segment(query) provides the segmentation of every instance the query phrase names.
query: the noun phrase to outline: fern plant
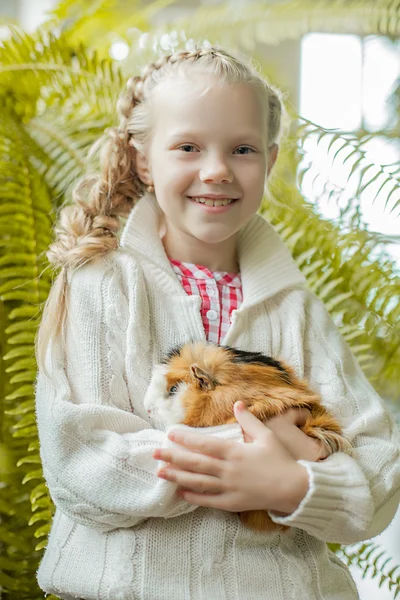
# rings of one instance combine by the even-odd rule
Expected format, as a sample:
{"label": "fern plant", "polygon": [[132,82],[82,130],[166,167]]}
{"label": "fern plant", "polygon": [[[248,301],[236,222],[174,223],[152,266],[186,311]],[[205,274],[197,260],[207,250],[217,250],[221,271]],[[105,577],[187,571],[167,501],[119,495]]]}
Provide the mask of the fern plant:
{"label": "fern plant", "polygon": [[278,164],[270,186],[272,199],[265,199],[263,212],[280,233],[307,279],[309,287],[323,300],[344,337],[350,345],[358,360],[382,397],[392,401],[396,407],[398,400],[400,355],[399,332],[400,305],[397,300],[400,296],[400,281],[395,261],[382,249],[379,239],[370,234],[359,217],[356,225],[344,227],[342,221],[336,224],[322,218],[315,206],[305,202],[298,188],[287,177],[287,172],[293,172],[293,163],[299,163],[295,147],[290,141]]}
{"label": "fern plant", "polygon": [[[15,116],[4,111],[0,127],[0,296],[2,312],[1,329],[2,372],[0,393],[2,458],[0,477],[2,489],[0,508],[0,542],[4,546],[0,561],[0,586],[13,597],[31,598],[34,591],[40,597],[35,578],[35,569],[46,541],[52,514],[52,504],[42,477],[34,409],[34,382],[36,374],[36,364],[34,354],[34,337],[38,325],[39,307],[49,292],[48,276],[39,277],[44,265],[43,254],[50,241],[51,214],[52,207],[49,189],[33,164],[29,152],[35,153],[35,144],[28,137],[24,127]],[[33,532],[28,528],[34,523],[40,523]],[[35,156],[40,157],[41,151],[37,147]]]}
{"label": "fern plant", "polygon": [[[107,127],[115,124],[114,105],[124,80],[121,72],[110,59],[99,59],[96,53],[72,43],[67,34],[54,35],[45,29],[29,35],[14,27],[11,37],[0,50],[0,108],[3,118],[0,129],[0,341],[2,358],[0,392],[1,438],[0,484],[2,488],[0,507],[0,543],[4,546],[0,563],[0,583],[5,597],[34,600],[44,597],[36,582],[35,573],[45,544],[54,509],[42,475],[34,410],[34,383],[36,371],[33,342],[40,318],[40,311],[52,282],[45,255],[51,241],[53,224],[59,207],[67,200],[69,187],[85,171],[88,148]],[[287,243],[310,285],[323,300],[364,366],[368,365],[368,355],[385,369],[387,384],[382,390],[387,398],[398,383],[398,370],[391,367],[400,363],[398,343],[398,309],[389,302],[400,286],[393,264],[373,255],[374,239],[365,228],[355,232],[343,232],[338,225],[322,218],[315,209],[304,200],[294,177],[298,164],[297,141],[306,132],[297,128],[282,153],[271,187],[275,202],[264,202],[263,211],[276,226]],[[360,559],[359,565],[372,564],[362,551],[333,547],[337,553],[355,553]],[[385,579],[398,594],[399,585],[392,574]],[[378,388],[383,385],[381,380],[375,383]],[[285,197],[285,207],[279,202]]]}
{"label": "fern plant", "polygon": [[2,376],[0,386],[1,434],[0,442],[3,453],[0,465],[0,484],[2,488],[0,507],[0,542],[3,546],[0,561],[0,586],[5,596],[30,600],[44,597],[36,582],[36,570],[46,543],[54,510],[42,473],[34,406],[34,384],[36,373],[34,338],[40,321],[41,309],[50,289],[51,278],[45,254],[52,238],[52,229],[58,208],[63,203],[66,190],[86,169],[85,151],[112,122],[116,98],[122,86],[122,77],[111,61],[100,61],[94,53],[70,47],[64,39],[45,33],[29,36],[14,27],[12,37],[0,53],[0,108],[3,114],[0,129],[0,283]]}
{"label": "fern plant", "polygon": [[307,0],[253,0],[233,3],[229,0],[222,0],[218,2],[198,3],[190,1],[179,3],[179,12],[173,5],[177,0],[133,0],[128,3],[122,0],[60,0],[48,23],[50,30],[61,26],[74,44],[83,42],[90,47],[96,47],[103,58],[108,56],[110,44],[116,40],[125,40],[130,45],[144,32],[149,34],[143,43],[146,48],[162,51],[165,47],[165,34],[172,34],[173,44],[178,44],[178,38],[198,40],[206,39],[235,47],[239,45],[250,53],[254,53],[258,43],[275,45],[284,40],[296,40],[310,31],[337,33],[357,33],[361,35],[375,34],[398,38],[400,33],[399,3],[393,0]]}
{"label": "fern plant", "polygon": [[373,579],[379,578],[378,588],[381,588],[385,583],[390,590],[394,592],[393,598],[396,599],[400,593],[400,574],[399,572],[400,566],[394,565],[392,560],[382,548],[379,544],[369,541],[370,542],[356,544],[351,547],[342,547],[338,545],[332,545],[336,553],[348,566],[357,565],[361,570],[363,579],[368,575]]}

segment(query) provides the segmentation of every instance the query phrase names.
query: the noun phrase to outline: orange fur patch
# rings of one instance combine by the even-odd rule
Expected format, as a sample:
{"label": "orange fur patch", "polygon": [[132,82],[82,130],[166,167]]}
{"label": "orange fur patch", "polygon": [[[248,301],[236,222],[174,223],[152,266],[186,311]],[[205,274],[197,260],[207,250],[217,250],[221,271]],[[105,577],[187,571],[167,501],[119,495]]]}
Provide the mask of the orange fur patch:
{"label": "orange fur patch", "polygon": [[[194,427],[206,427],[237,422],[233,409],[235,402],[242,399],[251,413],[263,421],[283,413],[289,409],[303,407],[309,409],[310,416],[301,428],[306,434],[319,440],[324,444],[329,454],[338,451],[346,451],[352,446],[342,437],[340,425],[334,416],[322,405],[320,396],[310,388],[306,382],[298,378],[290,367],[281,361],[271,361],[272,365],[259,362],[242,362],[234,354],[232,349],[205,342],[187,343],[166,361],[167,371],[166,378],[168,390],[181,382],[185,382],[188,386],[181,398],[185,415],[184,424]],[[247,511],[238,514],[246,526],[258,531],[284,530],[288,528],[273,524],[266,511]]]}

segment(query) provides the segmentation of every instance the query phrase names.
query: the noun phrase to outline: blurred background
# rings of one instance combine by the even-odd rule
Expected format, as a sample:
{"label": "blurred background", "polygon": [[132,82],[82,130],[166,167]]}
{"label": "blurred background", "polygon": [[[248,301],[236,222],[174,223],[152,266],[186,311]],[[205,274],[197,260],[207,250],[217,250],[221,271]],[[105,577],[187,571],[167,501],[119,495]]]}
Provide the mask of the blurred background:
{"label": "blurred background", "polygon": [[[112,107],[125,79],[158,55],[206,40],[239,50],[255,58],[264,74],[284,92],[291,121],[271,183],[271,198],[266,200],[264,212],[285,240],[313,289],[324,301],[389,410],[399,422],[400,392],[400,279],[399,175],[400,171],[400,8],[396,2],[312,1],[209,0],[109,1],[0,0],[0,85],[3,161],[13,142],[20,152],[21,162],[34,183],[29,206],[37,206],[30,217],[40,235],[27,251],[37,269],[28,273],[4,271],[0,284],[1,353],[6,362],[0,369],[3,419],[1,444],[7,460],[2,466],[4,505],[0,504],[3,526],[0,538],[8,561],[16,556],[9,531],[33,532],[31,512],[42,515],[41,538],[47,536],[52,504],[35,479],[41,479],[40,468],[33,477],[28,457],[38,456],[30,388],[18,394],[24,371],[33,377],[34,368],[22,367],[19,381],[6,366],[15,364],[16,350],[33,342],[14,335],[25,312],[36,318],[38,307],[48,292],[49,279],[38,282],[57,207],[67,199],[72,183],[84,171],[87,148],[116,117]],[[359,545],[339,557],[353,562],[351,569],[363,600],[390,600],[400,591],[399,572],[392,567],[400,564],[400,512],[388,529],[372,541],[377,547],[372,553]],[[18,208],[4,181],[11,179],[0,172],[0,216]],[[14,237],[0,225],[0,264],[8,265],[7,259],[16,249]],[[25,511],[12,513],[10,485],[17,480],[21,494],[18,501]],[[13,589],[12,562],[1,563],[4,589]],[[43,542],[19,551],[38,559]],[[33,598],[14,586],[14,592],[4,592],[4,598]],[[14,291],[21,287],[32,295],[18,296]],[[29,487],[29,493],[22,491],[22,476]],[[21,579],[30,580],[28,565]],[[17,398],[24,402],[15,408]]]}

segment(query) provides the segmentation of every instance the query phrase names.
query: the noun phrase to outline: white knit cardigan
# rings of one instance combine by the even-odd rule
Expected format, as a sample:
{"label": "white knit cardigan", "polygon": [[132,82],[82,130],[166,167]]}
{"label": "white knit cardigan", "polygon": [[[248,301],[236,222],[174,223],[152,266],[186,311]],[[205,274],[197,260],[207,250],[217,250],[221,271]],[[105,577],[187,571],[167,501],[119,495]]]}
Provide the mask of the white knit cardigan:
{"label": "white knit cardigan", "polygon": [[[285,360],[321,394],[325,405],[342,421],[345,436],[355,445],[351,456],[338,452],[322,462],[300,461],[309,473],[309,490],[297,510],[287,517],[273,519],[291,526],[289,533],[257,534],[244,527],[235,513],[191,505],[175,496],[176,485],[157,477],[159,462],[152,458],[153,449],[170,444],[162,427],[156,427],[142,405],[153,367],[172,347],[190,340],[205,340],[198,296],[187,296],[173,271],[158,235],[160,211],[153,196],[147,194],[131,212],[123,230],[119,249],[82,267],[69,276],[68,321],[65,350],[57,340],[49,346],[46,360],[50,381],[39,371],[36,384],[36,410],[43,470],[56,510],[47,546],[37,574],[39,587],[64,599],[151,600],[350,600],[359,597],[347,567],[325,546],[327,541],[348,544],[375,536],[389,525],[398,507],[400,479],[398,430],[336,329],[323,304],[306,288],[304,279],[278,235],[262,216],[255,215],[239,234],[239,258],[243,287],[243,299],[223,343],[250,351],[258,351]],[[241,439],[239,424],[208,431],[225,438]]]}

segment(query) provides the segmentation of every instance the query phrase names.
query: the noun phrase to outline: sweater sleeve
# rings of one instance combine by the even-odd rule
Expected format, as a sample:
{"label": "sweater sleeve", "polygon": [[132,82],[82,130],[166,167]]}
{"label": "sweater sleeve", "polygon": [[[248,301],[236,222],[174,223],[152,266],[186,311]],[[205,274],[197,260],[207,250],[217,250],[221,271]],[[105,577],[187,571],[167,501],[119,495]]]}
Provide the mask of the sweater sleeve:
{"label": "sweater sleeve", "polygon": [[311,293],[307,291],[304,334],[305,346],[305,377],[313,388],[321,394],[323,402],[341,421],[344,435],[353,445],[351,454],[338,452],[319,462],[297,461],[307,469],[309,480],[309,490],[294,513],[282,518],[269,511],[270,516],[274,522],[302,529],[323,541],[348,544],[371,538],[382,532],[392,520],[398,507],[400,495],[400,447],[399,430],[393,418],[384,408],[381,400],[367,380],[348,346],[335,326],[323,303]]}
{"label": "sweater sleeve", "polygon": [[[129,289],[129,299],[123,294],[121,275],[115,263],[90,263],[74,272],[68,286],[68,314],[65,331],[65,345],[58,339],[51,342],[47,350],[46,363],[49,379],[40,369],[36,381],[36,414],[40,444],[40,453],[44,476],[55,506],[76,522],[104,531],[135,526],[148,517],[170,518],[194,511],[197,507],[175,496],[177,485],[157,477],[159,462],[151,456],[155,448],[173,446],[166,433],[153,428],[150,423],[135,414],[135,399],[130,397],[124,369],[126,346],[126,332],[133,317],[136,279],[133,275],[125,287]],[[232,431],[228,428],[218,433],[221,438],[232,439]]]}

